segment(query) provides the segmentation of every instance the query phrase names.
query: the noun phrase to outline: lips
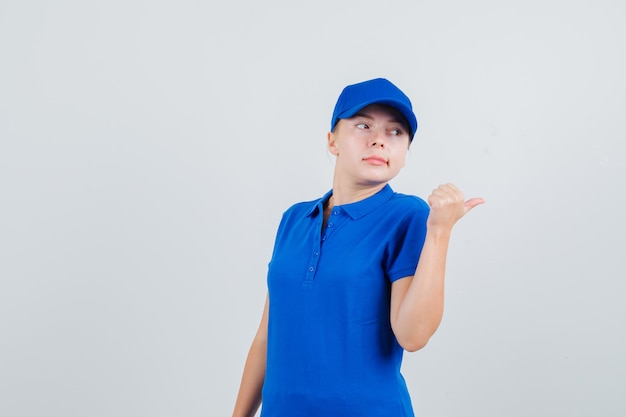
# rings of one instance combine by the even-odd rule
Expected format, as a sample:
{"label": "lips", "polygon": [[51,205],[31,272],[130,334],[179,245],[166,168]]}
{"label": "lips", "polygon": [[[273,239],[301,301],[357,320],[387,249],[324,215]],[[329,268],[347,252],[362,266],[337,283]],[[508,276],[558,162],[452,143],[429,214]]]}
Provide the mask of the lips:
{"label": "lips", "polygon": [[373,165],[378,165],[378,166],[387,164],[387,159],[380,156],[374,155],[362,159],[364,160],[363,161]]}

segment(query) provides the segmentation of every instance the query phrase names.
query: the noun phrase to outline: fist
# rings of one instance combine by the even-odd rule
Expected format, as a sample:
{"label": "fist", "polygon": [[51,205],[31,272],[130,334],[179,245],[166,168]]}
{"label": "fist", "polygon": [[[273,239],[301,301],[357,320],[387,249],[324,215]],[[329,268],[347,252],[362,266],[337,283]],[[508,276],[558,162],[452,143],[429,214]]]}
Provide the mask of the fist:
{"label": "fist", "polygon": [[466,201],[464,195],[455,185],[449,183],[441,185],[434,190],[428,198],[428,203],[431,209],[428,219],[427,226],[431,228],[439,227],[444,228],[451,229],[457,221],[473,208],[485,201],[481,198],[473,198]]}

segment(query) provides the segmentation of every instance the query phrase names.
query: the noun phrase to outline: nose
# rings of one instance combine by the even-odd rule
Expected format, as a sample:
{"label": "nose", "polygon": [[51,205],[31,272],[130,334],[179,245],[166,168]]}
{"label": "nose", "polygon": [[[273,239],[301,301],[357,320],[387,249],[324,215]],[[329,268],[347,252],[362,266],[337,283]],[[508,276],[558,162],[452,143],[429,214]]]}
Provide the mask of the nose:
{"label": "nose", "polygon": [[385,143],[383,137],[385,136],[380,131],[376,131],[372,136],[370,146],[376,148],[383,148],[385,147]]}

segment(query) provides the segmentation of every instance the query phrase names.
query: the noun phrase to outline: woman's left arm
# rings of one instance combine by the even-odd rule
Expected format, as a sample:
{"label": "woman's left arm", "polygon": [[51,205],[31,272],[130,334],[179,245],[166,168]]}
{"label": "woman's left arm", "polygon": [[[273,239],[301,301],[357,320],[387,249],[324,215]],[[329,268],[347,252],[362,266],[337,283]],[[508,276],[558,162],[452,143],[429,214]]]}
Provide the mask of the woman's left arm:
{"label": "woman's left arm", "polygon": [[420,258],[414,275],[397,280],[392,284],[390,318],[393,331],[400,345],[407,351],[415,351],[423,348],[439,326],[443,314],[445,265],[450,237],[454,224],[475,206],[484,203],[483,198],[475,198],[465,201],[463,194],[458,188],[451,184],[444,184],[435,189],[427,200],[431,208],[427,223],[427,230]]}

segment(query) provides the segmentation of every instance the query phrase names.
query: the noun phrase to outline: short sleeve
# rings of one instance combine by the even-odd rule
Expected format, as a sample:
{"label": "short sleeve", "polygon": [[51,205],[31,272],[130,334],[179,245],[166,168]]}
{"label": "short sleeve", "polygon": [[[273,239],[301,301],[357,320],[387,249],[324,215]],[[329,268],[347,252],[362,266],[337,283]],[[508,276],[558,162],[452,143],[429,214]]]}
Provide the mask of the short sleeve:
{"label": "short sleeve", "polygon": [[429,208],[425,202],[410,210],[397,225],[397,229],[388,243],[386,260],[384,265],[386,274],[391,283],[401,278],[414,275],[419,261],[426,234],[426,224],[429,212]]}

